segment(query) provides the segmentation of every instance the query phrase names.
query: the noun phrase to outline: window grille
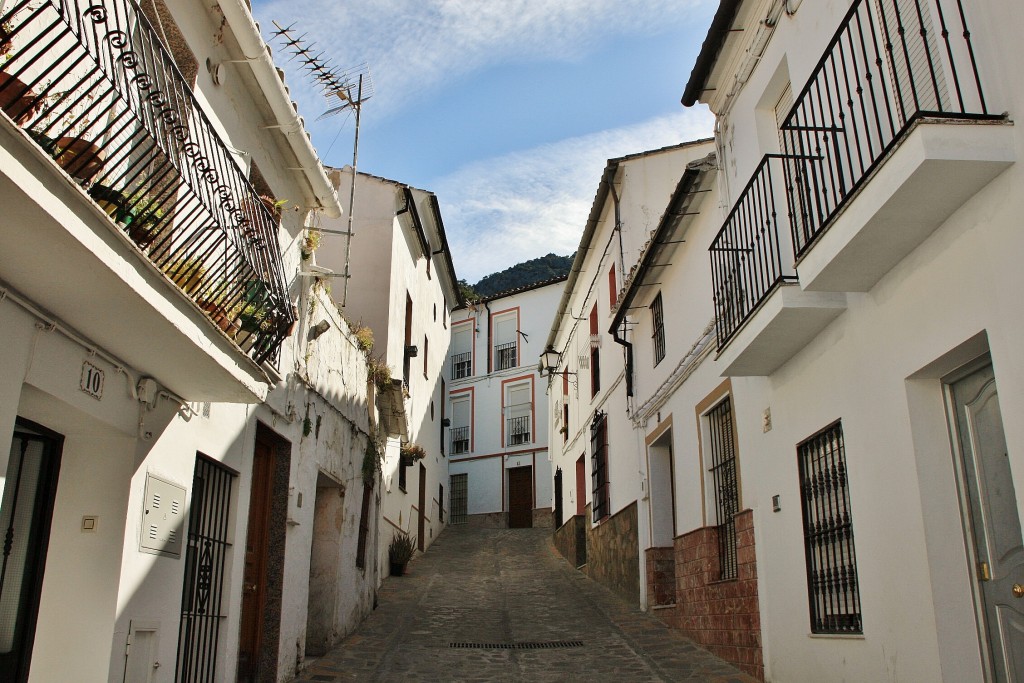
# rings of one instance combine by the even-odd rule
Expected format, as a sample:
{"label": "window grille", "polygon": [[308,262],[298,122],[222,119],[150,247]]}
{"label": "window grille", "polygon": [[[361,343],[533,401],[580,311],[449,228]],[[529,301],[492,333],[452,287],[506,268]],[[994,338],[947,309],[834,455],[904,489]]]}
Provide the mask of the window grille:
{"label": "window grille", "polygon": [[223,608],[223,578],[225,574],[226,558],[231,546],[228,537],[231,493],[234,477],[232,472],[214,461],[201,457],[196,457],[192,495],[188,526],[188,542],[184,566],[184,585],[177,657],[177,681],[214,681],[220,629],[227,616]]}
{"label": "window grille", "polygon": [[590,355],[591,394],[593,398],[600,390],[600,355],[599,348],[591,348]]}
{"label": "window grille", "polygon": [[470,448],[469,429],[468,425],[461,427],[456,427],[451,429],[451,451],[453,455],[463,454],[469,452]]}
{"label": "window grille", "polygon": [[471,376],[472,372],[471,367],[471,352],[456,354],[452,356],[452,379],[455,380]]}
{"label": "window grille", "polygon": [[463,524],[467,523],[468,483],[468,474],[456,474],[450,476],[450,507],[449,524],[454,525]]}
{"label": "window grille", "polygon": [[513,368],[517,366],[517,343],[513,341],[508,343],[497,345],[494,347],[495,353],[495,371]]}
{"label": "window grille", "polygon": [[607,432],[606,413],[598,411],[595,415],[591,427],[592,488],[593,498],[592,516],[594,521],[600,520],[610,515],[609,486],[607,467]]}
{"label": "window grille", "polygon": [[407,488],[407,470],[409,465],[404,464],[400,455],[398,471],[399,479],[398,485],[400,489],[404,492]]}
{"label": "window grille", "polygon": [[798,455],[811,627],[813,633],[862,633],[862,620],[843,437],[841,423],[837,422],[798,445]]}
{"label": "window grille", "polygon": [[654,365],[658,365],[665,356],[665,339],[662,297],[660,291],[652,302],[650,309],[652,314],[653,330],[652,336],[654,345]]}
{"label": "window grille", "polygon": [[512,417],[507,420],[506,431],[506,445],[510,446],[526,444],[531,442],[531,437],[530,416],[526,416]]}
{"label": "window grille", "polygon": [[440,522],[444,524],[444,489],[443,484],[439,483],[438,504],[438,517]]}
{"label": "window grille", "polygon": [[737,578],[737,560],[735,516],[739,509],[739,494],[731,401],[728,397],[710,411],[706,417],[708,425],[711,460],[712,464],[709,470],[712,477],[718,535],[719,555],[719,578],[723,580]]}

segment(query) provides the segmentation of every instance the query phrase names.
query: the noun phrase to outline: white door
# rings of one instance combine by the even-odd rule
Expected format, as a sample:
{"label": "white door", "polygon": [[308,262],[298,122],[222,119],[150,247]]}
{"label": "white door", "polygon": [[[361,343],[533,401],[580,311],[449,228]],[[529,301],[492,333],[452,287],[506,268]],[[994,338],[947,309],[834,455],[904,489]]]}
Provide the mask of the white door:
{"label": "white door", "polygon": [[962,461],[962,469],[968,501],[968,515],[977,563],[976,575],[979,585],[980,606],[993,679],[999,682],[1024,681],[1024,546],[1019,515],[999,406],[998,394],[992,366],[987,365],[950,385],[956,434]]}

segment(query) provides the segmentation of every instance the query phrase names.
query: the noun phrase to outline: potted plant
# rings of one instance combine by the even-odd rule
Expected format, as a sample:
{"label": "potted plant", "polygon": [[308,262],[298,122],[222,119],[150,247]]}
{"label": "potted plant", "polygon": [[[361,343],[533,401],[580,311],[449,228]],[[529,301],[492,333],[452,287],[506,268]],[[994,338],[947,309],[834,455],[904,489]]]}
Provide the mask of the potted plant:
{"label": "potted plant", "polygon": [[29,122],[42,105],[42,100],[21,80],[5,72],[0,72],[0,108],[16,123],[23,126]]}
{"label": "potted plant", "polygon": [[162,268],[165,274],[173,280],[183,291],[188,292],[199,286],[206,272],[206,268],[202,261],[192,258],[186,258],[184,259],[178,259],[164,264]]}
{"label": "potted plant", "polygon": [[402,465],[406,466],[410,466],[415,462],[422,459],[426,456],[426,452],[423,447],[415,443],[410,442],[401,445],[400,450],[400,460]]}
{"label": "potted plant", "polygon": [[390,574],[393,576],[400,576],[404,575],[406,566],[413,556],[415,552],[415,538],[404,531],[398,531],[393,537],[390,543],[389,548]]}

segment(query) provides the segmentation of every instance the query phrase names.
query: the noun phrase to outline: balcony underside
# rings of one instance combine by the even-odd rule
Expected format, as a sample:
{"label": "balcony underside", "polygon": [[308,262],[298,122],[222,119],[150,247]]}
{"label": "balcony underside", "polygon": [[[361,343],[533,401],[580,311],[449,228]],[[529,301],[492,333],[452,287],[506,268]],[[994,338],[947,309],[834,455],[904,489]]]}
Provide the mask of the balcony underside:
{"label": "balcony underside", "polygon": [[846,293],[814,293],[801,290],[800,286],[794,283],[780,285],[765,300],[717,357],[723,377],[742,376],[766,376],[771,374],[805,346],[846,309]]}
{"label": "balcony underside", "polygon": [[0,255],[0,279],[85,337],[186,400],[253,403],[267,396],[267,375],[132,244],[86,194],[9,121],[0,117]]}
{"label": "balcony underside", "polygon": [[804,290],[824,292],[866,292],[905,257],[925,240],[969,199],[1014,162],[1012,127],[1005,123],[941,122],[925,120],[915,126],[896,147],[823,233],[809,248],[797,265],[799,280]]}

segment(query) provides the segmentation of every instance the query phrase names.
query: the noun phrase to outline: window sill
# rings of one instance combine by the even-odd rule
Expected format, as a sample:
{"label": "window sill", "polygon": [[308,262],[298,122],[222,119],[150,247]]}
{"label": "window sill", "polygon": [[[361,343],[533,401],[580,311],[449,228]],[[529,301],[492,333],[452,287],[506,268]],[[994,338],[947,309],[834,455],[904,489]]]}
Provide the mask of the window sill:
{"label": "window sill", "polygon": [[865,640],[865,636],[863,633],[839,634],[815,633],[808,633],[808,637],[812,639],[833,640]]}
{"label": "window sill", "polygon": [[398,487],[401,492],[407,494],[407,492],[406,488],[400,485]]}

